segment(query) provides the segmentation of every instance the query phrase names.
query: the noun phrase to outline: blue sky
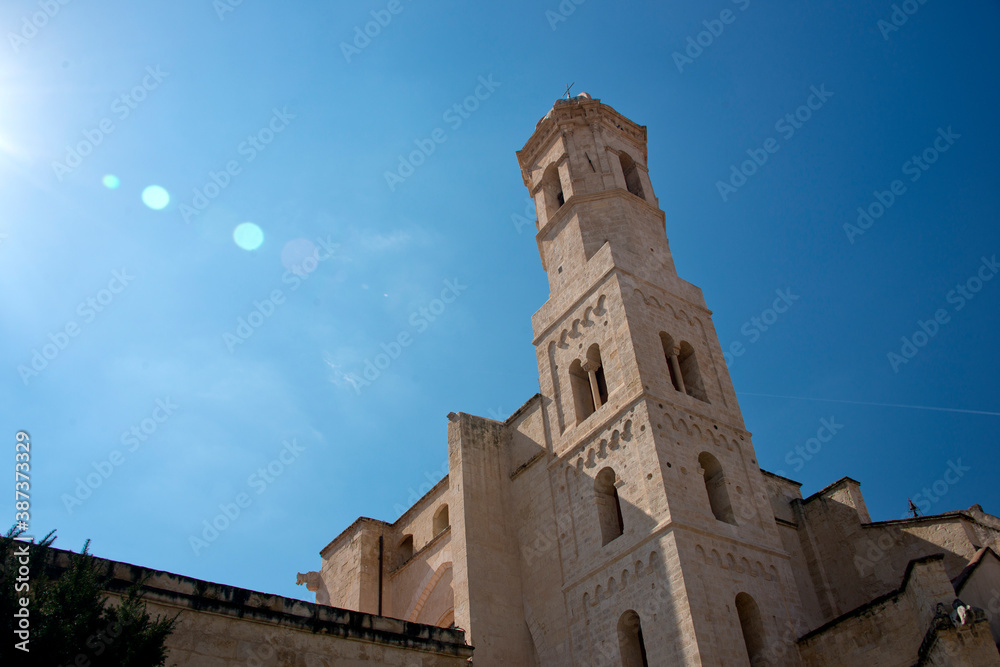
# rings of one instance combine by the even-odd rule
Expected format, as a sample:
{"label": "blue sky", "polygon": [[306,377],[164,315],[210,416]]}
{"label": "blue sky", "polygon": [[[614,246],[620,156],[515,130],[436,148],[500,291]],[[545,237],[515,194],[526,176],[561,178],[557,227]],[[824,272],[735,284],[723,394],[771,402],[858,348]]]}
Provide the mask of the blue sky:
{"label": "blue sky", "polygon": [[[996,333],[1000,288],[991,259],[1000,251],[997,198],[1000,4],[979,0],[955,5],[934,0],[895,7],[887,0],[849,9],[832,1],[771,8],[755,0],[684,5],[656,3],[270,2],[196,1],[164,3],[8,2],[0,9],[0,199],[1,431],[11,444],[20,428],[31,433],[31,527],[37,535],[58,528],[58,546],[79,549],[88,537],[98,555],[267,592],[310,598],[293,576],[320,566],[319,550],[360,514],[390,520],[446,472],[446,414],[454,410],[503,419],[539,390],[529,317],[548,297],[531,226],[522,224],[528,200],[514,154],[569,82],[648,128],[650,173],[680,275],[703,289],[724,349],[737,344],[730,370],[762,467],[801,480],[806,495],[847,474],[859,480],[875,519],[901,517],[909,495],[935,513],[978,504],[1000,513],[996,460],[999,356]],[[386,349],[394,355],[367,386],[351,384]],[[225,510],[237,517],[210,541],[202,531]],[[150,185],[164,189],[170,202],[156,210],[142,200]],[[813,441],[825,421],[839,425],[832,439]],[[792,302],[783,314],[769,312],[780,291]],[[856,230],[859,206],[877,215]],[[455,112],[479,88],[474,111]]]}

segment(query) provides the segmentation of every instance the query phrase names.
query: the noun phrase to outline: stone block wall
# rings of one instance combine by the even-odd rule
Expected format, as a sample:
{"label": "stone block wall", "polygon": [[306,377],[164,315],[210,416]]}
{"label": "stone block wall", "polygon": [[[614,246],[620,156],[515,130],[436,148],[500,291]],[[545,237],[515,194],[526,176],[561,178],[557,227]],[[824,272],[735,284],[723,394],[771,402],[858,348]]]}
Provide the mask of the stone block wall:
{"label": "stone block wall", "polygon": [[[466,642],[464,632],[402,621],[270,595],[98,558],[98,565],[113,574],[106,590],[113,604],[134,583],[141,581],[148,612],[153,617],[178,615],[176,628],[166,641],[168,663],[180,667],[255,667],[264,665],[278,667],[337,667],[366,664],[402,667],[456,667],[467,664],[473,650]],[[69,564],[70,552],[51,549],[51,573],[57,577]],[[84,649],[83,659],[91,660]]]}

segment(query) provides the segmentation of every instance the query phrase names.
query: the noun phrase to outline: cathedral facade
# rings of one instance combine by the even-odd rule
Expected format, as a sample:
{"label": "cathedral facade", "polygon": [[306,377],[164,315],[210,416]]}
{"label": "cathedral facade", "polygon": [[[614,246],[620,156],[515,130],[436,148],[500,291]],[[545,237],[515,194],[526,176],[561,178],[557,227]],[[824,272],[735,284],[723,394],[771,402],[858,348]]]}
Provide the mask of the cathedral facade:
{"label": "cathedral facade", "polygon": [[702,291],[677,275],[647,165],[646,130],[588,94],[555,102],[516,157],[537,211],[537,244],[551,296],[532,318],[541,391],[503,422],[461,413],[448,415],[448,475],[393,523],[361,517],[321,551],[321,567],[298,577],[323,605],[440,628],[460,628],[478,666],[642,665],[1000,665],[1000,520],[975,506],[970,510],[873,523],[856,480],[844,478],[803,499],[797,482],[760,469]]}

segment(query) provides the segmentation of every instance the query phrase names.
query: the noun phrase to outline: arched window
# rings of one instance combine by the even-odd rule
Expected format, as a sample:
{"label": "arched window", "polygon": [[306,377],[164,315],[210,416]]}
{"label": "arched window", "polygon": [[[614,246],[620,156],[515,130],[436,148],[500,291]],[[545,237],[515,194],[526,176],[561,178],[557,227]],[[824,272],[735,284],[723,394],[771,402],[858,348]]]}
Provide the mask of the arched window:
{"label": "arched window", "polygon": [[397,548],[397,567],[400,567],[412,558],[414,553],[414,545],[413,536],[408,534],[401,540]]}
{"label": "arched window", "polygon": [[648,667],[648,663],[641,626],[640,618],[634,610],[628,610],[620,617],[617,628],[619,641],[620,653],[623,667]]}
{"label": "arched window", "polygon": [[750,595],[741,592],[736,597],[735,603],[740,623],[741,629],[749,660],[752,665],[762,658],[766,645],[764,630],[759,609],[755,601]]}
{"label": "arched window", "polygon": [[708,401],[694,349],[689,343],[682,341],[680,345],[680,353],[678,359],[681,372],[684,379],[684,384],[688,394],[697,399],[708,403]]}
{"label": "arched window", "polygon": [[585,360],[575,360],[570,367],[570,380],[578,423],[583,421],[608,400],[608,387],[604,368],[598,343],[589,347]]}
{"label": "arched window", "polygon": [[678,356],[680,351],[678,346],[670,335],[660,331],[660,337],[664,355],[666,359],[669,376],[672,385],[675,390],[686,393],[683,383],[683,379],[679,363]]}
{"label": "arched window", "polygon": [[574,360],[570,367],[570,381],[574,402],[577,423],[581,422],[591,415],[595,410],[593,395],[588,374],[583,368],[583,363],[579,360]]}
{"label": "arched window", "polygon": [[698,462],[703,472],[705,484],[711,509],[716,519],[733,524],[737,524],[729,496],[724,473],[720,463],[712,454],[704,452],[698,457]]}
{"label": "arched window", "polygon": [[588,350],[587,355],[587,360],[594,369],[594,381],[597,407],[599,407],[607,402],[608,396],[608,389],[605,372],[601,356],[599,345],[593,343]]}
{"label": "arched window", "polygon": [[541,193],[545,207],[546,217],[550,218],[565,202],[559,171],[557,165],[550,165],[543,174]]}
{"label": "arched window", "polygon": [[620,501],[616,484],[618,480],[615,471],[610,467],[606,467],[597,474],[595,481],[595,487],[596,501],[602,537],[602,547],[623,534],[623,522]]}
{"label": "arched window", "polygon": [[638,168],[634,160],[627,153],[620,153],[619,158],[628,191],[637,197],[644,198],[643,188],[642,187]]}
{"label": "arched window", "polygon": [[448,505],[444,504],[438,509],[433,518],[433,534],[436,536],[445,530],[450,526]]}
{"label": "arched window", "polygon": [[693,346],[684,341],[676,342],[673,337],[663,332],[659,333],[671,383],[675,390],[689,395],[701,401],[709,402]]}

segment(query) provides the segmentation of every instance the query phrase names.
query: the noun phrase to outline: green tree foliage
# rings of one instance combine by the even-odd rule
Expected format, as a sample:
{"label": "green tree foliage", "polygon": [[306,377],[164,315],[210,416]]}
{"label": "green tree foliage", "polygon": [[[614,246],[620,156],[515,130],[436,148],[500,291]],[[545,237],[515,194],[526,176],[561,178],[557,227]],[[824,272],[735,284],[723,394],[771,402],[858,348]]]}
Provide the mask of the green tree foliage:
{"label": "green tree foliage", "polygon": [[[176,617],[151,619],[146,610],[139,583],[132,586],[117,605],[110,603],[103,591],[112,576],[88,552],[89,540],[80,554],[73,554],[68,568],[53,578],[51,565],[53,532],[36,544],[17,541],[18,533],[12,528],[0,541],[0,622],[4,637],[0,645],[0,664],[33,667],[162,667],[166,660],[165,640],[174,628]],[[28,600],[28,641],[25,645],[19,635],[22,597]]]}

